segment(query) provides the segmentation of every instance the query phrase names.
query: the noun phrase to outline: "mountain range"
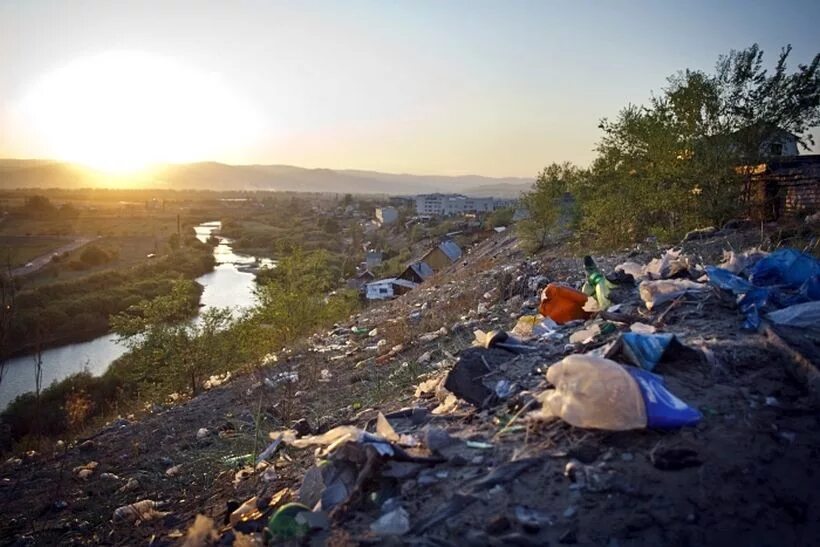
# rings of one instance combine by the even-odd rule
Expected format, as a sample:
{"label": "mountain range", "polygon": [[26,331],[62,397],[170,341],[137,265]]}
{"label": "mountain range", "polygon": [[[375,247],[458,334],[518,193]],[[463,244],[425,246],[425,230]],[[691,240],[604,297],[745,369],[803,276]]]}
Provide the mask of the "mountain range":
{"label": "mountain range", "polygon": [[395,174],[361,170],[312,169],[285,165],[231,165],[213,162],[162,165],[152,169],[150,173],[125,177],[108,174],[75,164],[46,160],[0,159],[0,188],[8,189],[23,188],[72,188],[124,186],[146,188],[214,190],[221,191],[289,191],[401,195],[438,192],[463,194],[477,196],[516,197],[531,187],[533,179],[514,177],[495,178],[475,175],[451,176]]}

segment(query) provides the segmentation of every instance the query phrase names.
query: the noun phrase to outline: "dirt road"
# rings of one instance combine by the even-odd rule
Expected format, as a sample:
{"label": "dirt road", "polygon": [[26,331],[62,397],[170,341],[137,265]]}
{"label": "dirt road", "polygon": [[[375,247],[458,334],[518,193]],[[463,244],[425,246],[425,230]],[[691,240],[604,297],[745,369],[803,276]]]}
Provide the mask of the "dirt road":
{"label": "dirt road", "polygon": [[26,276],[35,272],[46,266],[52,259],[55,254],[59,255],[63,253],[72,251],[82,247],[95,239],[99,239],[100,235],[95,238],[89,237],[85,237],[74,239],[69,243],[42,255],[34,259],[23,266],[11,270],[11,275],[14,277]]}

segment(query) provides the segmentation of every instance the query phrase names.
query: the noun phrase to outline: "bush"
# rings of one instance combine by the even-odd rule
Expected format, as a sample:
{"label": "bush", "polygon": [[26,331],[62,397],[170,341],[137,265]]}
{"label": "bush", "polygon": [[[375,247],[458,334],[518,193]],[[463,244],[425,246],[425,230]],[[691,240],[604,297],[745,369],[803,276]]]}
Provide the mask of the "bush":
{"label": "bush", "polygon": [[110,255],[95,245],[90,245],[83,250],[80,256],[80,261],[90,267],[104,264],[110,261],[111,259]]}

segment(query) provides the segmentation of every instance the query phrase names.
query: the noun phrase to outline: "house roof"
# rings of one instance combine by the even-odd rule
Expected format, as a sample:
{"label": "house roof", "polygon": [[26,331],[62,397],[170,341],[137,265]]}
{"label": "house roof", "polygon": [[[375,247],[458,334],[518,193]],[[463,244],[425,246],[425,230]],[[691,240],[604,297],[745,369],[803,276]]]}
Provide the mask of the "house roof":
{"label": "house roof", "polygon": [[408,269],[413,270],[417,275],[423,279],[426,279],[434,274],[434,272],[430,266],[426,262],[422,261],[418,261],[412,263],[408,265]]}
{"label": "house roof", "polygon": [[744,137],[749,134],[754,135],[761,135],[767,137],[779,136],[780,137],[788,137],[797,140],[798,136],[773,124],[766,122],[760,122],[740,129],[730,134],[734,137]]}
{"label": "house roof", "polygon": [[454,241],[450,240],[445,240],[440,243],[438,247],[452,261],[454,262],[459,259],[462,255],[462,250]]}

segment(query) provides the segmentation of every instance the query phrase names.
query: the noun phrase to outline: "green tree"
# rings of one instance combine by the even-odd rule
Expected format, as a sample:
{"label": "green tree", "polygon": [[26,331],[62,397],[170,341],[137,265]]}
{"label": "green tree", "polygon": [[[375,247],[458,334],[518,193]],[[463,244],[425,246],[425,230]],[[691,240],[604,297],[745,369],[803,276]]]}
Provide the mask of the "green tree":
{"label": "green tree", "polygon": [[196,309],[196,300],[191,298],[193,294],[199,294],[193,282],[186,279],[175,282],[170,294],[147,300],[111,317],[112,329],[131,352],[129,373],[133,379],[145,384],[153,384],[176,387],[188,384],[193,394],[197,392],[201,374],[205,367],[204,358],[212,348],[205,351],[197,341],[199,334],[210,334],[228,325],[230,314],[220,310],[207,311],[198,323],[190,323],[189,319]]}
{"label": "green tree", "polygon": [[750,194],[750,167],[766,160],[768,151],[761,145],[784,130],[795,134],[803,147],[813,144],[808,128],[820,124],[820,53],[807,65],[799,65],[796,71],[789,73],[786,61],[792,48],[787,47],[781,53],[773,71],[767,71],[763,63],[763,53],[757,45],[719,57],[714,75],[687,69],[668,78],[668,85],[645,106],[628,105],[613,121],[605,119],[599,124],[603,132],[589,176],[575,190],[582,207],[582,228],[594,235],[599,244],[612,245],[656,235],[669,239],[682,235],[685,231],[708,224],[719,225],[743,212]]}
{"label": "green tree", "polygon": [[487,217],[486,225],[489,230],[497,227],[504,227],[509,226],[512,222],[514,212],[514,208],[510,207],[506,207],[494,211]]}
{"label": "green tree", "polygon": [[178,233],[172,233],[168,239],[168,243],[171,250],[175,251],[180,248],[180,237]]}
{"label": "green tree", "polygon": [[527,210],[527,217],[517,224],[518,233],[527,250],[535,252],[546,246],[549,241],[569,228],[573,219],[573,215],[570,204],[572,199],[567,195],[579,182],[584,175],[584,171],[569,163],[558,164],[554,163],[544,169],[539,175],[531,191],[522,196],[521,205]]}

